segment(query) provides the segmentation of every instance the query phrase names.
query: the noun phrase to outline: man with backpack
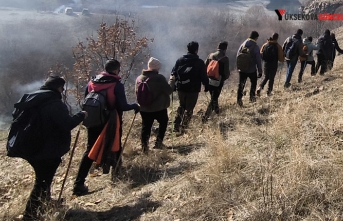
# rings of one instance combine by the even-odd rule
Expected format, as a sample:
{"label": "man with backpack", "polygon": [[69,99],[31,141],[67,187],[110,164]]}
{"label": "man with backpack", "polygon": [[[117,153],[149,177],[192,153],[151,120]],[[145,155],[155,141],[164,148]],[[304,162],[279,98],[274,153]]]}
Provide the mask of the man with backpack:
{"label": "man with backpack", "polygon": [[[192,117],[194,108],[197,102],[199,93],[201,90],[201,84],[203,84],[205,88],[205,92],[209,91],[208,90],[209,84],[209,80],[206,72],[206,68],[205,64],[203,60],[199,58],[198,53],[199,46],[198,42],[192,41],[187,45],[188,53],[179,58],[176,62],[172,70],[169,83],[173,89],[176,84],[176,89],[178,93],[179,101],[179,106],[177,110],[177,114],[174,121],[174,132],[183,132],[183,129],[187,128],[190,121]],[[180,130],[180,126],[182,127],[182,131]]]}
{"label": "man with backpack", "polygon": [[213,53],[209,54],[205,62],[207,69],[207,74],[209,78],[209,90],[211,97],[210,103],[208,105],[206,112],[202,118],[202,122],[205,123],[208,119],[213,110],[214,110],[216,114],[219,114],[219,105],[218,100],[225,80],[229,79],[230,74],[229,63],[229,59],[226,55],[226,51],[228,46],[228,42],[224,41],[219,43],[217,51]]}
{"label": "man with backpack", "polygon": [[261,55],[262,59],[264,62],[264,78],[260,84],[257,90],[257,96],[260,96],[262,90],[267,82],[269,81],[268,85],[267,96],[271,96],[272,91],[273,89],[274,81],[276,74],[278,66],[278,61],[280,62],[284,62],[284,54],[281,45],[279,45],[278,40],[279,36],[278,33],[274,33],[261,48]]}
{"label": "man with backpack", "polygon": [[160,67],[161,65],[159,60],[153,57],[151,57],[148,62],[148,69],[142,71],[141,75],[137,76],[135,88],[137,100],[141,107],[140,112],[142,118],[141,141],[142,149],[144,153],[148,153],[149,147],[149,140],[151,133],[151,131],[154,120],[157,120],[159,124],[159,127],[154,149],[160,149],[163,145],[163,141],[167,127],[168,121],[168,114],[167,109],[170,105],[170,94],[172,94],[173,90],[168,83],[166,79],[163,75],[159,74]]}
{"label": "man with backpack", "polygon": [[324,75],[325,72],[327,72],[328,66],[328,62],[332,61],[333,59],[333,52],[335,49],[330,35],[330,31],[327,29],[322,36],[319,37],[317,41],[318,49],[317,55],[316,74],[318,71],[320,67],[320,75]]}
{"label": "man with backpack", "polygon": [[[237,53],[236,62],[237,68],[239,72],[239,84],[237,94],[237,104],[242,107],[243,105],[242,99],[243,95],[243,91],[246,83],[247,78],[249,78],[251,83],[250,92],[250,102],[256,102],[256,93],[257,79],[262,76],[262,69],[261,60],[260,49],[256,42],[259,36],[258,31],[252,31],[248,39],[243,42],[239,48]],[[258,70],[258,75],[256,74]]]}
{"label": "man with backpack", "polygon": [[[120,158],[122,148],[121,146],[122,126],[122,119],[123,111],[135,110],[136,114],[140,110],[140,106],[136,103],[128,105],[125,93],[124,86],[120,81],[120,65],[119,61],[113,59],[107,61],[105,64],[105,72],[102,72],[91,79],[86,88],[85,95],[86,99],[88,94],[97,92],[99,96],[106,96],[107,108],[110,112],[111,111],[106,120],[99,125],[91,126],[87,127],[88,138],[86,151],[84,152],[74,184],[73,195],[80,196],[88,193],[88,188],[85,184],[85,180],[88,174],[94,160],[89,157],[90,152],[102,132],[107,121],[118,116],[114,122],[111,121],[109,126],[115,126],[117,131],[119,128],[119,136],[109,137],[107,143],[117,143],[119,146],[114,154],[114,164],[112,161],[112,171]],[[96,118],[99,117],[90,114],[88,118]],[[93,122],[90,119],[89,122]],[[106,158],[110,156],[105,156]]]}
{"label": "man with backpack", "polygon": [[[313,52],[314,50],[318,50],[318,46],[313,44],[312,42],[313,38],[310,36],[303,39],[303,50],[307,56],[305,60],[301,60],[301,66],[298,77],[298,83],[301,83],[302,81],[302,77],[305,70],[307,64],[310,64],[311,66],[311,76],[312,76],[316,75],[315,66],[315,61],[313,56]],[[299,58],[301,58],[300,56]]]}
{"label": "man with backpack", "polygon": [[[35,181],[34,186],[27,203],[23,219],[27,221],[32,220],[38,220],[44,205],[50,201],[52,202],[50,189],[52,181],[57,169],[61,162],[61,157],[69,151],[71,140],[71,130],[83,121],[87,116],[87,112],[81,111],[74,116],[70,116],[68,108],[61,100],[61,94],[64,90],[65,79],[57,76],[49,76],[42,87],[37,91],[29,94],[25,94],[15,106],[15,109],[13,113],[14,121],[10,132],[9,141],[7,145],[8,151],[8,156],[24,158],[33,167],[35,174]],[[36,116],[35,121],[37,122],[30,121],[31,125],[35,124],[37,128],[26,127],[24,132],[29,132],[29,130],[34,130],[38,133],[34,140],[30,140],[30,142],[17,140],[19,137],[10,137],[13,132],[20,133],[20,131],[13,131],[15,122],[20,123],[21,120],[25,121],[24,116],[31,117]],[[14,142],[21,142],[22,144],[13,153]]]}
{"label": "man with backpack", "polygon": [[287,63],[287,69],[286,80],[284,86],[285,88],[289,88],[291,85],[290,80],[291,82],[292,75],[296,66],[298,59],[299,55],[301,57],[306,57],[305,53],[303,51],[302,35],[303,33],[302,29],[298,29],[296,33],[293,35],[287,38],[284,42],[283,47],[282,46],[285,55],[285,59]]}

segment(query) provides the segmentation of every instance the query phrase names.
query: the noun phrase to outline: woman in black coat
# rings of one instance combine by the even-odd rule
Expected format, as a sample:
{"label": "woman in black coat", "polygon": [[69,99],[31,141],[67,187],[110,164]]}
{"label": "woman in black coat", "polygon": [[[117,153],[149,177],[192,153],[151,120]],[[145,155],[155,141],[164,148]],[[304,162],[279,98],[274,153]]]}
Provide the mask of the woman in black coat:
{"label": "woman in black coat", "polygon": [[87,116],[87,112],[81,111],[74,116],[70,116],[67,106],[61,100],[65,82],[62,78],[55,76],[50,76],[39,90],[30,94],[26,95],[24,105],[30,105],[38,103],[40,106],[39,110],[42,127],[41,139],[43,140],[42,148],[32,156],[26,159],[33,168],[35,172],[35,183],[26,206],[23,220],[38,220],[44,202],[51,200],[50,188],[53,178],[58,167],[61,162],[61,157],[70,150],[71,138],[71,130],[83,121]]}

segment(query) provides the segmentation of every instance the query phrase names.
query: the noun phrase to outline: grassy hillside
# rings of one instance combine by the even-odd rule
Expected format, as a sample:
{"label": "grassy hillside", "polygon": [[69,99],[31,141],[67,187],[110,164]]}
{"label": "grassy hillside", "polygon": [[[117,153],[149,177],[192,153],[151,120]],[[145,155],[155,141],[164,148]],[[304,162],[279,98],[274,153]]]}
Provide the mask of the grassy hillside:
{"label": "grassy hillside", "polygon": [[[343,84],[342,70],[343,66],[343,55],[336,57],[334,69],[323,76],[311,77],[307,66],[301,85],[296,83],[299,63],[293,76],[291,89],[284,90],[285,68],[278,72],[275,82],[275,89],[273,97],[265,97],[265,90],[255,104],[248,103],[248,97],[243,98],[244,108],[235,105],[237,84],[231,81],[225,86],[220,98],[221,115],[212,117],[208,124],[202,125],[199,117],[208,102],[209,95],[201,92],[191,127],[184,136],[177,137],[168,130],[165,143],[169,148],[165,150],[152,150],[147,157],[141,153],[139,142],[141,119],[137,117],[125,148],[123,167],[119,175],[111,181],[110,175],[103,175],[95,169],[87,179],[91,194],[76,198],[71,197],[73,183],[81,156],[86,144],[86,132],[83,128],[63,195],[66,204],[58,208],[51,207],[44,220],[163,220],[167,221],[186,220],[307,220],[341,220],[343,200],[343,120],[342,116]],[[22,212],[33,184],[33,171],[27,163],[20,159],[6,158],[4,148],[0,148],[0,169],[0,208],[2,220],[17,220]],[[53,197],[58,197],[69,159],[67,154],[55,177],[53,187]],[[124,113],[124,140],[134,113]],[[340,44],[343,45],[343,28],[334,31]],[[169,110],[171,121],[175,113],[177,101]],[[3,147],[5,134],[1,135]],[[237,73],[233,73],[232,79],[237,77]],[[250,85],[246,84],[247,95]]]}

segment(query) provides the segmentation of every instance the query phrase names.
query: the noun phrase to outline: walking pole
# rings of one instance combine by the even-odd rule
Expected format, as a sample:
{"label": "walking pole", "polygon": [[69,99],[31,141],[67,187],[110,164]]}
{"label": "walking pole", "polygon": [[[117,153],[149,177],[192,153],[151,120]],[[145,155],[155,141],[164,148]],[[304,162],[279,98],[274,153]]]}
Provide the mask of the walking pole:
{"label": "walking pole", "polygon": [[133,118],[128,132],[126,137],[121,151],[117,162],[115,167],[114,170],[113,174],[116,174],[118,170],[120,161],[121,161],[122,155],[123,152],[126,145],[127,140],[132,128],[134,121],[136,117],[137,113],[135,113]]}
{"label": "walking pole", "polygon": [[73,147],[71,153],[69,161],[65,175],[61,188],[58,198],[58,202],[60,202],[62,194],[65,184],[68,174],[71,164],[73,156],[75,151],[79,136],[81,127],[82,126],[82,122],[79,126],[75,139]]}
{"label": "walking pole", "polygon": [[[174,116],[174,95],[173,97],[174,92],[172,92],[172,119],[176,118]],[[174,125],[172,122],[172,126],[171,130],[172,128],[172,134],[171,132],[172,136],[172,150],[174,146]]]}

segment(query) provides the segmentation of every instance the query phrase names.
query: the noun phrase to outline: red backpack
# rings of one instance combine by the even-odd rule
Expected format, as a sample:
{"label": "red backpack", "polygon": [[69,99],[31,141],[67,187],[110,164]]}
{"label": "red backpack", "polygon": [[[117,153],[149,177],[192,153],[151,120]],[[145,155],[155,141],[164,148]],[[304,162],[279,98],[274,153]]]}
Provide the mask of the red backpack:
{"label": "red backpack", "polygon": [[225,56],[221,58],[221,59],[217,60],[212,59],[209,63],[207,67],[207,73],[208,77],[215,80],[219,80],[220,76],[219,69],[219,62],[222,58],[227,57]]}

